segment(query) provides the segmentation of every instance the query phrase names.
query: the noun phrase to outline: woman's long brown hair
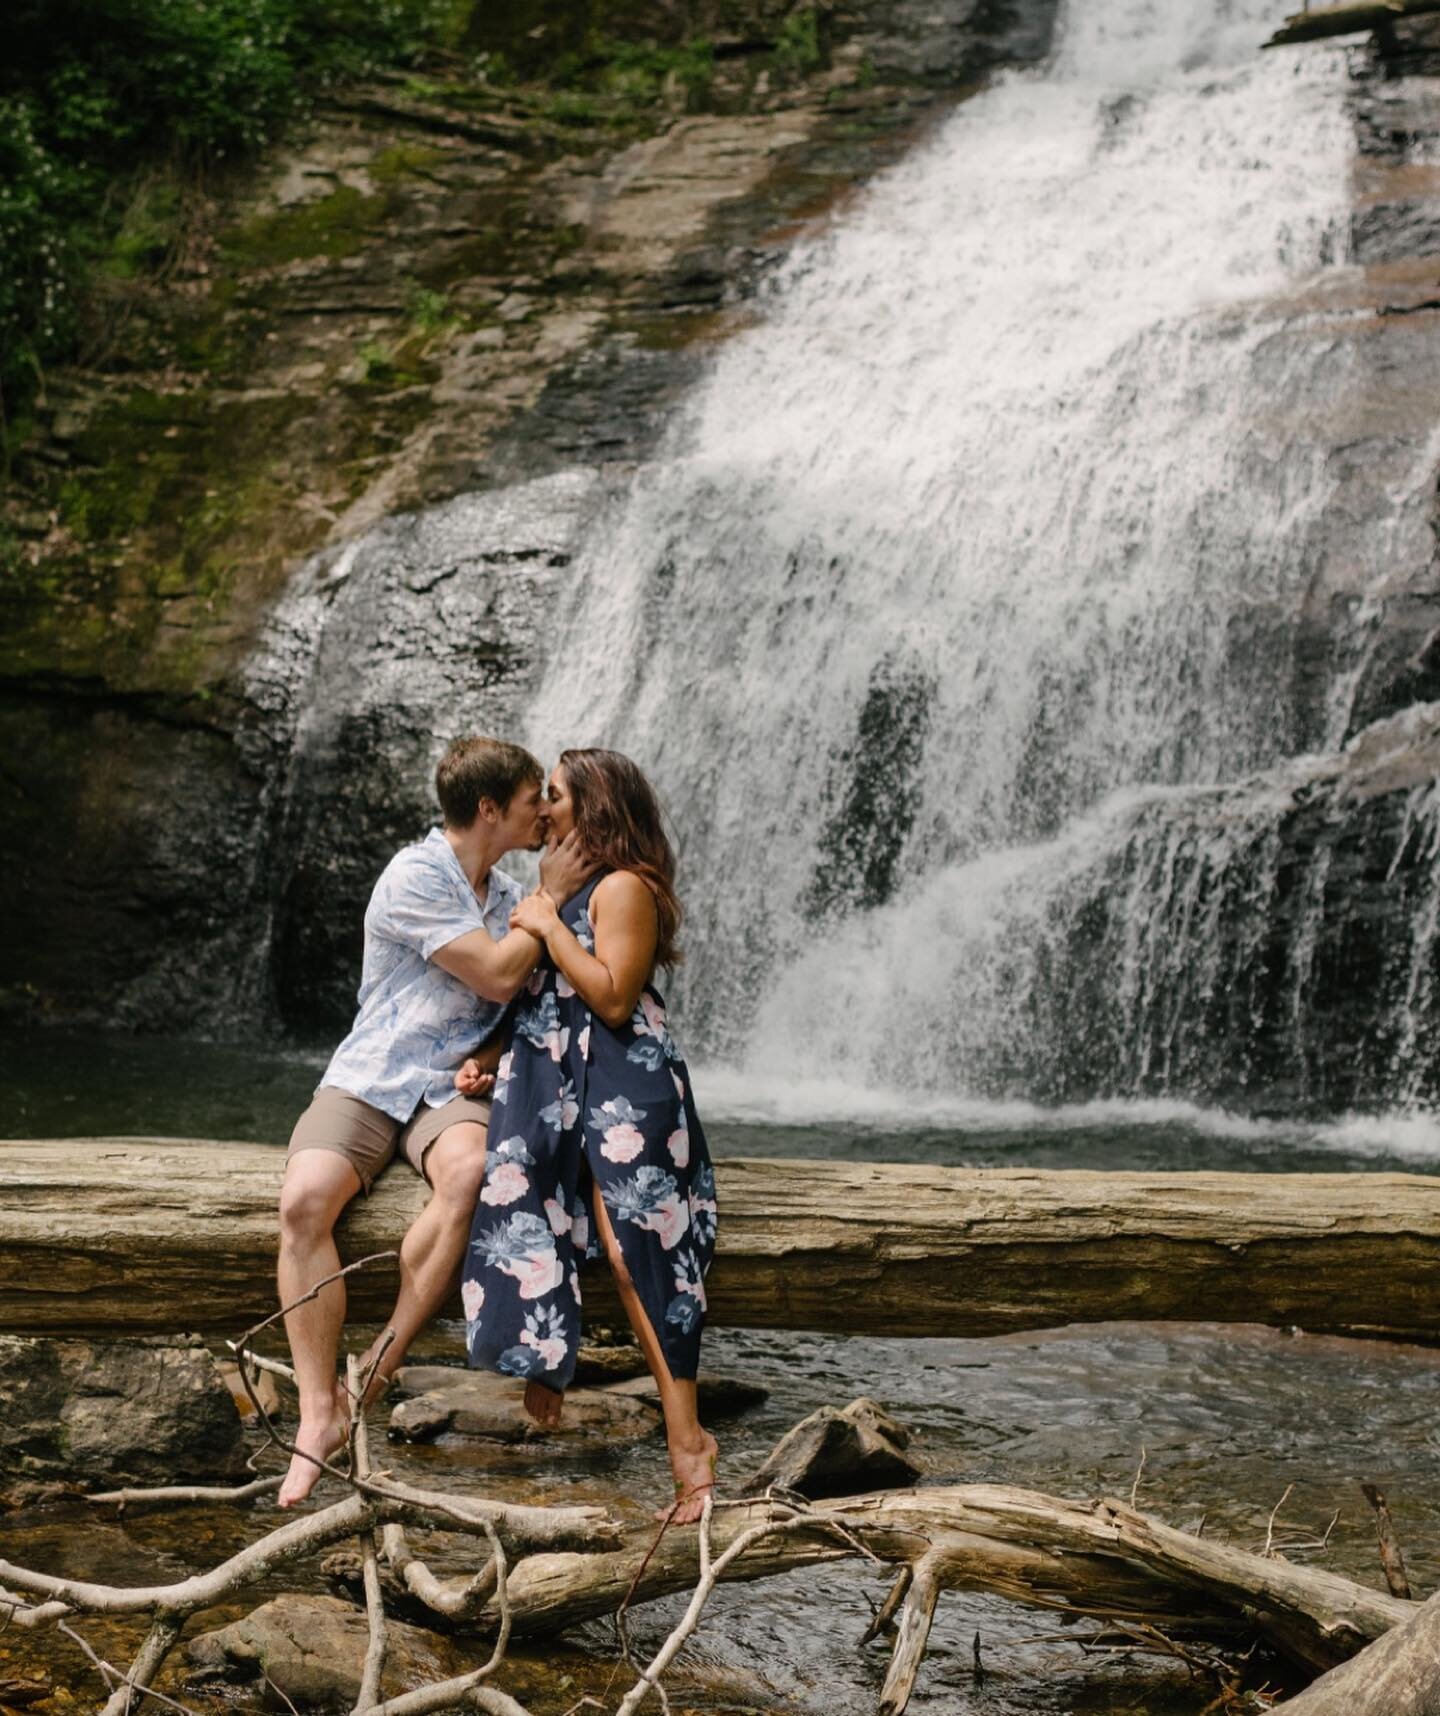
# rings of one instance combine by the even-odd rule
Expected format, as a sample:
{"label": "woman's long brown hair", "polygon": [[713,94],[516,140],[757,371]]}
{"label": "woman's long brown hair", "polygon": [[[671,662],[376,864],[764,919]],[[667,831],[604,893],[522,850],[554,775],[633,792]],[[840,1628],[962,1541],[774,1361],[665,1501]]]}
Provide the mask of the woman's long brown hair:
{"label": "woman's long brown hair", "polygon": [[565,750],[558,759],[573,801],[575,828],[588,854],[608,868],[630,870],[645,880],[655,898],[658,923],[656,964],[673,967],[682,957],[676,941],[683,911],[674,889],[676,859],[657,796],[640,768],[623,754],[610,750],[592,748]]}

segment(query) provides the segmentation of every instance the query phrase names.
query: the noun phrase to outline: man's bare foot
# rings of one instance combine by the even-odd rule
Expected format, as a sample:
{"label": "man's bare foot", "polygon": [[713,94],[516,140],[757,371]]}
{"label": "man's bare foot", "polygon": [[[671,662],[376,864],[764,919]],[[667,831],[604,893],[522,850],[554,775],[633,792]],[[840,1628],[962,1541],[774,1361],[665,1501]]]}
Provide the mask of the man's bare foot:
{"label": "man's bare foot", "polygon": [[322,1474],[321,1469],[307,1454],[329,1461],[344,1446],[348,1436],[349,1412],[343,1393],[338,1384],[327,1411],[323,1410],[307,1415],[303,1409],[295,1440],[296,1449],[276,1501],[281,1508],[290,1508],[305,1500]]}
{"label": "man's bare foot", "polygon": [[709,1432],[701,1431],[702,1441],[696,1450],[690,1451],[671,1446],[669,1450],[676,1491],[676,1500],[669,1509],[657,1510],[657,1517],[672,1525],[685,1525],[700,1519],[706,1497],[714,1490],[718,1443]]}
{"label": "man's bare foot", "polygon": [[524,1408],[534,1421],[546,1428],[553,1428],[560,1423],[564,1399],[564,1395],[537,1381],[532,1380],[527,1382],[524,1394]]}

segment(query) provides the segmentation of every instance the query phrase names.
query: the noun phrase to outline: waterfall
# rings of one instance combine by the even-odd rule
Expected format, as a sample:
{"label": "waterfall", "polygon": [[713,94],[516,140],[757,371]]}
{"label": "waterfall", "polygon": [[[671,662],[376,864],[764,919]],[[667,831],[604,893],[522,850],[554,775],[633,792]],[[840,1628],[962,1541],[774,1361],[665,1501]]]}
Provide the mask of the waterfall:
{"label": "waterfall", "polygon": [[[691,1041],[760,1078],[841,1077],[970,1094],[1045,1096],[1207,1088],[1185,1036],[1213,1049],[1216,1008],[1240,1031],[1275,874],[1280,795],[1255,787],[1247,810],[1201,834],[1186,798],[1344,743],[1367,634],[1364,604],[1319,601],[1336,489],[1323,435],[1307,432],[1352,381],[1354,346],[1328,333],[1316,306],[1343,273],[1351,138],[1344,49],[1260,54],[1273,8],[1254,0],[1072,0],[1050,65],[1000,77],[787,263],[762,299],[758,324],[722,348],[661,453],[597,521],[577,562],[573,604],[532,709],[531,740],[546,755],[567,743],[611,743],[645,761],[681,831],[690,959],[677,985]],[[1213,880],[1232,865],[1250,903],[1250,947],[1218,927],[1227,913]],[[1191,970],[1171,982],[1156,937],[1184,928]],[[1353,580],[1379,590],[1397,542],[1386,536]],[[1423,534],[1424,483],[1413,482],[1395,530]],[[1286,992],[1308,992],[1302,925]]]}

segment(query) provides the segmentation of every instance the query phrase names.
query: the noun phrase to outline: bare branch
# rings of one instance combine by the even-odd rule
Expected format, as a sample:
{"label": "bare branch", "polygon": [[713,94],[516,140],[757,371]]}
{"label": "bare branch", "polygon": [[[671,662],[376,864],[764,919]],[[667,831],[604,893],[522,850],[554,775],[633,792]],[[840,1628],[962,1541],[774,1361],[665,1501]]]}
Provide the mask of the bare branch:
{"label": "bare branch", "polygon": [[175,1486],[146,1489],[137,1488],[90,1494],[86,1499],[92,1504],[121,1506],[142,1505],[159,1507],[186,1505],[194,1503],[243,1503],[278,1490],[283,1480],[281,1475],[265,1477],[240,1486]]}
{"label": "bare branch", "polygon": [[147,1695],[156,1697],[180,1711],[187,1708],[155,1692],[148,1683],[160,1667],[183,1629],[183,1621],[170,1614],[159,1613],[128,1672],[121,1681],[102,1710],[101,1716],[128,1716]]}
{"label": "bare branch", "polygon": [[[386,1623],[372,1524],[359,1535],[369,1634],[359,1690],[354,1710],[358,1712],[373,1706],[381,1696],[381,1685],[388,1645]],[[362,1376],[358,1362],[352,1354],[347,1357],[347,1383],[352,1395],[350,1446],[355,1477],[365,1481],[370,1475],[367,1428],[364,1416],[364,1394],[379,1358],[378,1354]]]}

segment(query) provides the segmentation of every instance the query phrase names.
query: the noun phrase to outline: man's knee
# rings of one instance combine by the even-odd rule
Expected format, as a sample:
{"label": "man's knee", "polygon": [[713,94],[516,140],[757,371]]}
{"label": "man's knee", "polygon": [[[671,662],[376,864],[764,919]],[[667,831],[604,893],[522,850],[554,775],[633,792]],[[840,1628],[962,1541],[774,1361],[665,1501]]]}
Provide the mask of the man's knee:
{"label": "man's knee", "polygon": [[288,1162],[281,1191],[279,1214],[282,1237],[289,1242],[306,1242],[324,1238],[332,1231],[345,1206],[361,1188],[360,1176],[348,1160],[338,1152],[316,1148],[300,1152]]}
{"label": "man's knee", "polygon": [[425,1171],[435,1198],[469,1214],[477,1201],[484,1174],[486,1138],[485,1128],[475,1123],[466,1122],[449,1127],[430,1145],[425,1157]]}

